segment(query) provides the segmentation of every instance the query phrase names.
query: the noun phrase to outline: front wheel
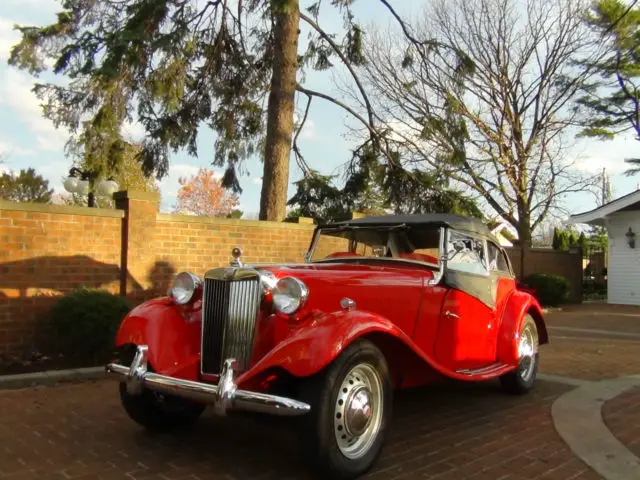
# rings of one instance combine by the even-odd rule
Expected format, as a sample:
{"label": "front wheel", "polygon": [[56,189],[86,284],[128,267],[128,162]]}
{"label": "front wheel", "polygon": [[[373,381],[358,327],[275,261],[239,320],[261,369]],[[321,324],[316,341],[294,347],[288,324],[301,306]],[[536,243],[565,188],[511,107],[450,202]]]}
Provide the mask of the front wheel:
{"label": "front wheel", "polygon": [[539,357],[538,350],[539,344],[537,327],[533,318],[527,314],[525,318],[520,332],[518,348],[519,364],[517,369],[500,377],[500,381],[504,390],[509,393],[514,394],[523,394],[527,393],[533,388],[536,379]]}
{"label": "front wheel", "polygon": [[126,383],[120,383],[120,396],[122,404],[126,412],[132,420],[150,430],[165,430],[190,426],[198,419],[205,409],[206,405],[193,402],[181,398],[144,389],[140,395],[132,395],[127,392]]}
{"label": "front wheel", "polygon": [[301,385],[301,399],[311,405],[311,412],[302,419],[300,436],[305,455],[312,465],[323,471],[327,478],[354,478],[369,470],[380,454],[387,427],[391,417],[393,392],[388,366],[383,354],[371,341],[359,340],[348,347],[324,370]]}

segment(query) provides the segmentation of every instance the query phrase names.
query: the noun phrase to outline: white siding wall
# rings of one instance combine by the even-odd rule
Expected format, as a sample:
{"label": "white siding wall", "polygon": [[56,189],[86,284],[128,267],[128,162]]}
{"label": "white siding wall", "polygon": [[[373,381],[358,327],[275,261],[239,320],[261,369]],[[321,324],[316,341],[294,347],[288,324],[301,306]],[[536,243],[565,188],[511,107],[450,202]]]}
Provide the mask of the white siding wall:
{"label": "white siding wall", "polygon": [[[611,215],[608,230],[608,303],[613,304],[619,304],[640,305],[640,212],[619,212]],[[636,245],[634,249],[629,248],[625,235],[630,227],[636,235]]]}

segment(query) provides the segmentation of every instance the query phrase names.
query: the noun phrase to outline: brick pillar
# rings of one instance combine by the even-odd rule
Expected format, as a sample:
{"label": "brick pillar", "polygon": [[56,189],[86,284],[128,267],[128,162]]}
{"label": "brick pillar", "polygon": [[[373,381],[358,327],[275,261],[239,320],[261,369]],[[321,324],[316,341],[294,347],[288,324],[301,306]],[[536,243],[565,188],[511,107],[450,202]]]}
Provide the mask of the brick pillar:
{"label": "brick pillar", "polygon": [[153,246],[155,235],[156,222],[160,197],[156,192],[121,191],[114,194],[116,208],[124,210],[125,214],[123,221],[121,259],[120,288],[120,294],[126,296],[132,294],[134,298],[144,298],[144,290],[151,287],[150,273],[156,259]]}

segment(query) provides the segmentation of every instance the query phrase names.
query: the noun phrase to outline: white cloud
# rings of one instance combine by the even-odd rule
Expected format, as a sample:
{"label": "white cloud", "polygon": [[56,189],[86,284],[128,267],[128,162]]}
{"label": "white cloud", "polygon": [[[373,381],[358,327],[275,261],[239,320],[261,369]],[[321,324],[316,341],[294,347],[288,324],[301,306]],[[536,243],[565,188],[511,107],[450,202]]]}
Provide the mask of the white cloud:
{"label": "white cloud", "polygon": [[264,182],[263,181],[261,177],[256,177],[252,178],[252,183],[256,185],[260,185]]}
{"label": "white cloud", "polygon": [[603,156],[583,156],[575,161],[574,166],[576,169],[584,172],[593,174],[602,172],[602,168],[606,168],[607,173],[611,175],[616,175],[622,173],[629,168],[629,165],[624,162],[624,158],[620,157],[613,157],[608,158]]}
{"label": "white cloud", "polygon": [[12,110],[14,118],[26,124],[29,130],[37,135],[36,142],[40,148],[51,150],[61,151],[64,144],[70,135],[62,129],[56,129],[51,121],[43,117],[39,100],[31,90],[34,81],[28,76],[11,68],[0,72],[0,104]]}
{"label": "white cloud", "polygon": [[46,159],[43,159],[45,163],[42,165],[38,165],[36,169],[38,174],[40,174],[48,180],[51,188],[52,188],[57,192],[66,192],[63,186],[63,181],[68,174],[70,166],[70,161],[64,160],[59,160],[47,162]]}
{"label": "white cloud", "polygon": [[47,151],[63,152],[64,148],[67,138],[61,135],[56,136],[52,135],[43,136],[41,135],[36,137],[36,142],[40,150]]}
{"label": "white cloud", "polygon": [[19,32],[13,29],[15,23],[3,18],[0,18],[0,59],[4,62],[8,60],[11,48],[19,41],[20,37]]}
{"label": "white cloud", "polygon": [[39,9],[52,10],[59,9],[58,1],[53,0],[3,0],[3,4],[8,7],[10,6],[21,7],[35,7]]}
{"label": "white cloud", "polygon": [[594,139],[584,139],[574,148],[572,157],[576,159],[573,163],[574,167],[578,170],[589,173],[600,173],[604,167],[607,173],[612,176],[624,173],[630,167],[625,161],[626,158],[637,158],[639,155],[638,143],[633,134],[629,133],[618,136],[612,140],[602,141]]}
{"label": "white cloud", "polygon": [[[315,122],[308,117],[300,134],[299,138],[310,141],[317,139],[317,131]],[[298,113],[294,113],[294,125],[298,125],[301,122],[302,118]]]}
{"label": "white cloud", "polygon": [[301,132],[300,137],[306,140],[314,140],[317,136],[316,125],[313,120],[307,119],[303,128]]}
{"label": "white cloud", "polygon": [[397,120],[392,120],[385,125],[391,130],[390,134],[390,138],[400,142],[406,139],[417,139],[420,128],[418,124],[412,122],[408,124],[404,122]]}
{"label": "white cloud", "polygon": [[31,149],[26,149],[16,145],[8,141],[0,139],[0,154],[5,154],[5,153],[9,156],[27,156],[32,155],[36,152]]}

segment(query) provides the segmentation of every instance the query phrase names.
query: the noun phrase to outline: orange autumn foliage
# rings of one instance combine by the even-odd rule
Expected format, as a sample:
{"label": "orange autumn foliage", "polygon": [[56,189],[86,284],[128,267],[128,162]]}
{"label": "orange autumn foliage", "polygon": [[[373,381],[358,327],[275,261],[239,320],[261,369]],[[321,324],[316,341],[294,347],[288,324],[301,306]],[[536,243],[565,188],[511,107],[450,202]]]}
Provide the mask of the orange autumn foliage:
{"label": "orange autumn foliage", "polygon": [[215,177],[215,171],[200,168],[197,174],[188,179],[185,177],[180,177],[179,182],[182,186],[177,195],[177,204],[174,212],[179,214],[190,215],[214,217],[228,217],[239,203],[239,197],[226,190],[221,184],[221,180]]}

